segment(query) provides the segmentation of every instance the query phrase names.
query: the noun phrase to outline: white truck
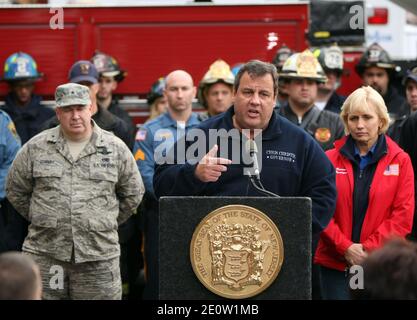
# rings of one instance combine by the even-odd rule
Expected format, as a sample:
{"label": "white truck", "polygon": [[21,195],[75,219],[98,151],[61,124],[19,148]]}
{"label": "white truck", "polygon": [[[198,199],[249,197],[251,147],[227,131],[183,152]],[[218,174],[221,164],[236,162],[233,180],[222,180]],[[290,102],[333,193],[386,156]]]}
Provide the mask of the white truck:
{"label": "white truck", "polygon": [[[415,15],[401,6],[392,1],[384,0],[365,0],[366,12],[367,17],[365,30],[366,38],[366,45],[368,46],[374,42],[378,42],[390,55],[393,60],[417,60],[417,19]],[[415,11],[417,10],[417,1],[414,1]],[[395,1],[400,3],[403,1]],[[406,7],[412,9],[413,7]]]}

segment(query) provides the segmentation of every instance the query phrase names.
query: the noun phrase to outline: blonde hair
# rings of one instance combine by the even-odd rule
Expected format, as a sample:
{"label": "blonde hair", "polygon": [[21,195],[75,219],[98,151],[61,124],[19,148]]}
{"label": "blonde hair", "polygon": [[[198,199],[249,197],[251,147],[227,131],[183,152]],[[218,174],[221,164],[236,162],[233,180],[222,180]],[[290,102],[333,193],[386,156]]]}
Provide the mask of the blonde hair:
{"label": "blonde hair", "polygon": [[348,134],[350,133],[348,127],[348,117],[350,113],[359,112],[368,113],[372,111],[375,111],[383,125],[379,127],[378,134],[385,133],[388,129],[390,121],[389,115],[384,101],[382,97],[376,90],[369,86],[364,86],[357,89],[347,97],[342,107],[340,116],[343,121],[345,129],[345,133]]}

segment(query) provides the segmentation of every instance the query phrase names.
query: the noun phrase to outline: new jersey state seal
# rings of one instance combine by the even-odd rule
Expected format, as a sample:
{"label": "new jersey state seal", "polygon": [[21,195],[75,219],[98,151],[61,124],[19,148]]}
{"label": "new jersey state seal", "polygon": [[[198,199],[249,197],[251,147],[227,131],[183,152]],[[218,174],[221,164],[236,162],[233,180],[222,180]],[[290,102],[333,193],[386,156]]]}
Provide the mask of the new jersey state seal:
{"label": "new jersey state seal", "polygon": [[281,268],[284,257],[283,242],[278,228],[268,216],[254,208],[242,205],[228,205],[215,210],[207,215],[195,229],[190,246],[190,257],[193,270],[200,282],[209,290],[220,296],[233,299],[241,299],[254,296],[262,292],[274,282]]}

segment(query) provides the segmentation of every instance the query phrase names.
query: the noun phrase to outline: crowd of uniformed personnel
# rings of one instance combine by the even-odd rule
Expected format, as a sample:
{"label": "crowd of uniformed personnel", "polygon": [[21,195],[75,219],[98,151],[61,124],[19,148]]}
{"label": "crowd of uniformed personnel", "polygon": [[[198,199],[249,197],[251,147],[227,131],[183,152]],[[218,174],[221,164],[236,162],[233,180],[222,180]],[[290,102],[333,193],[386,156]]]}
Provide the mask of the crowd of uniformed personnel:
{"label": "crowd of uniformed personnel", "polygon": [[[335,167],[340,159],[334,154],[342,140],[353,167],[354,196],[351,213],[354,217],[348,228],[353,234],[345,235],[343,221],[338,221],[339,199],[327,208],[337,212],[334,218],[321,221],[319,231],[329,225],[320,238],[320,232],[313,234],[313,249],[334,245],[344,263],[343,267],[362,262],[368,254],[392,236],[402,237],[412,241],[417,240],[417,224],[414,212],[414,174],[407,172],[412,181],[400,186],[411,192],[412,198],[402,198],[403,203],[391,202],[398,206],[408,206],[396,222],[393,217],[396,210],[391,208],[382,224],[392,224],[381,231],[376,225],[373,231],[381,233],[370,248],[361,237],[361,228],[370,228],[366,223],[375,210],[371,191],[372,181],[377,181],[379,163],[400,146],[409,154],[413,169],[417,170],[417,66],[408,69],[402,83],[406,96],[402,96],[391,83],[396,72],[396,66],[382,47],[374,42],[364,53],[356,67],[364,85],[373,88],[354,93],[347,99],[337,93],[344,69],[343,51],[336,45],[294,52],[285,45],[278,49],[272,62],[275,72],[259,63],[239,65],[246,71],[233,70],[227,62],[219,59],[213,62],[197,86],[190,74],[183,70],[170,70],[153,84],[147,97],[150,113],[150,119],[137,130],[128,114],[119,104],[114,92],[126,75],[114,58],[102,52],[96,52],[92,58],[75,62],[68,74],[68,83],[81,86],[58,87],[56,93],[56,111],[40,104],[41,98],[33,93],[37,79],[42,77],[33,58],[28,54],[20,52],[12,54],[6,61],[1,79],[9,84],[10,90],[0,111],[0,252],[23,251],[38,263],[43,278],[51,265],[61,263],[74,279],[74,287],[79,286],[80,292],[70,292],[66,295],[54,295],[50,288],[44,291],[44,298],[99,298],[119,299],[119,292],[110,288],[120,283],[103,281],[112,293],[106,296],[100,286],[100,273],[96,274],[95,284],[88,285],[96,270],[120,268],[123,297],[127,299],[158,299],[158,198],[169,193],[166,183],[161,187],[160,179],[164,174],[172,178],[164,166],[159,166],[155,151],[161,143],[170,140],[173,144],[193,128],[205,128],[204,124],[223,127],[217,120],[230,116],[234,127],[241,128],[236,109],[241,101],[239,85],[250,78],[255,82],[267,75],[275,75],[273,117],[286,118],[285,126],[301,128],[326,152]],[[122,166],[116,175],[100,169],[120,165],[120,158],[112,165],[115,154],[123,154],[122,147],[96,128],[111,132],[123,141],[130,154],[123,162],[134,158],[143,183],[145,193],[134,200],[140,203],[136,214],[115,220],[116,226],[101,225],[97,218],[116,214],[113,201],[121,201],[142,182],[119,191]],[[326,259],[321,250],[313,269],[313,298],[340,299],[348,298],[342,288],[347,284],[337,272],[345,273]],[[89,193],[96,204],[87,203],[87,214],[98,215],[87,220],[96,237],[89,240],[82,236],[82,227],[71,212],[71,217],[60,216],[66,209],[57,197],[70,197],[72,201],[83,199]],[[66,109],[75,114],[85,112],[73,106],[90,105],[92,127],[75,143],[65,129]],[[357,143],[361,137],[351,131],[356,113],[359,124],[354,128],[367,127],[372,116],[380,119],[373,144],[362,150]],[[217,182],[228,164],[219,162],[216,170],[200,166],[195,169],[195,177],[204,183]],[[53,142],[59,150],[61,142],[58,125],[62,128],[62,134],[68,143],[69,151],[62,145],[62,154],[71,164],[71,169],[55,168],[56,162],[62,165],[62,158],[54,156]],[[402,175],[402,162],[407,163],[408,156],[403,155],[404,160],[386,164],[385,176]],[[62,248],[52,248],[36,240],[52,230],[47,228],[56,228],[63,234],[45,237]],[[88,171],[84,175],[76,171],[78,157],[93,157],[88,148],[99,154],[98,159],[79,163]],[[48,178],[57,178],[63,189],[68,185],[68,193],[54,194]],[[29,203],[31,207],[50,212],[48,220],[41,220],[28,209]],[[115,237],[110,228],[117,229],[118,251],[102,237]],[[207,111],[198,114],[193,112],[192,104],[195,97]],[[332,174],[338,189],[340,174],[348,174],[338,167]],[[73,187],[83,190],[79,198],[71,193]],[[372,107],[357,107],[358,101],[367,101]],[[29,199],[27,204],[18,200],[20,192]],[[32,179],[36,183],[26,190],[24,186]],[[105,255],[102,248],[110,248],[114,254]],[[101,136],[109,146],[96,143]],[[60,219],[51,220],[55,209]],[[110,191],[103,181],[110,184],[116,192]],[[105,193],[98,196],[93,193],[95,183],[97,192]],[[25,161],[33,161],[33,168],[29,168]],[[78,269],[84,261],[92,264]],[[72,186],[74,177],[82,179]],[[70,210],[79,210],[70,202]],[[120,265],[112,261],[120,256]],[[269,99],[259,95],[255,100]],[[11,165],[20,150],[16,163]],[[358,192],[364,193],[358,201]],[[251,77],[246,80],[245,71]],[[363,173],[367,181],[361,181]],[[234,114],[228,115],[235,106]]]}

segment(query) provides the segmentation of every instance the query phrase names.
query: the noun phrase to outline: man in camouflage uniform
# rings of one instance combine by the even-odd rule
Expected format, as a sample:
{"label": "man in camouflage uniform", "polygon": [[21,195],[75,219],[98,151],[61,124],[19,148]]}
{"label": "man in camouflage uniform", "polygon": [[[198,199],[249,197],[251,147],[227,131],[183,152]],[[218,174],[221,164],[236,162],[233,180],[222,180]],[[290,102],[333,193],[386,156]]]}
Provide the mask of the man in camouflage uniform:
{"label": "man in camouflage uniform", "polygon": [[126,144],[112,134],[100,129],[91,118],[91,101],[88,87],[72,83],[59,86],[55,94],[57,108],[56,113],[61,125],[42,132],[25,145],[18,154],[9,172],[6,185],[7,197],[20,214],[30,221],[29,232],[23,245],[23,251],[30,255],[40,265],[45,299],[121,299],[121,287],[119,261],[120,250],[117,231],[118,226],[135,213],[144,193],[144,186],[134,159]]}

